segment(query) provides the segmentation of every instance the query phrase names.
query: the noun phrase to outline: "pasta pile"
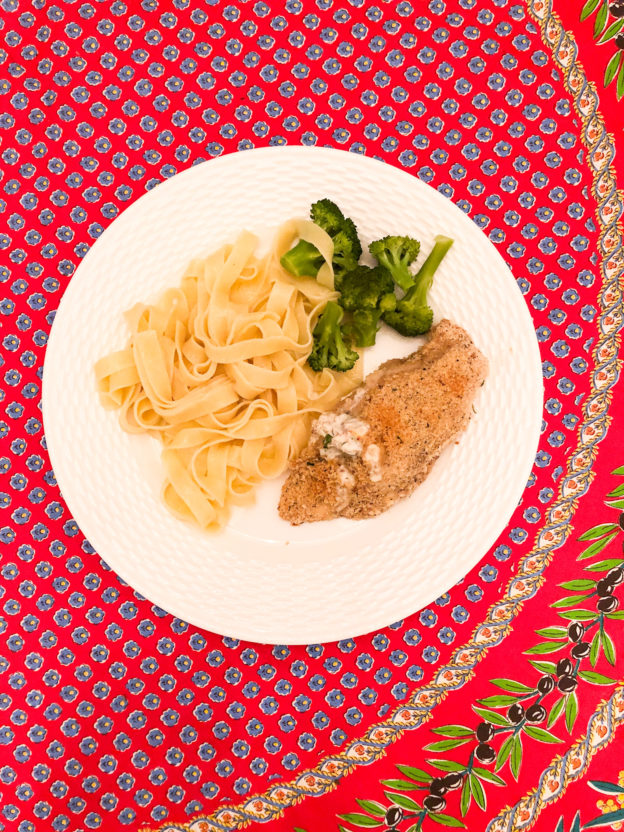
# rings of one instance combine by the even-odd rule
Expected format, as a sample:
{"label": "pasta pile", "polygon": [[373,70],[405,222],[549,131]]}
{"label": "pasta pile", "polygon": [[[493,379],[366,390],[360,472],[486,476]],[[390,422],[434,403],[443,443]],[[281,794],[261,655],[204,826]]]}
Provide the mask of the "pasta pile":
{"label": "pasta pile", "polygon": [[[131,334],[126,348],[102,358],[95,366],[98,392],[104,408],[120,410],[120,424],[126,432],[147,433],[160,439],[165,476],[163,499],[170,511],[207,529],[218,529],[227,522],[232,505],[248,502],[259,481],[278,476],[306,445],[313,416],[332,407],[361,381],[355,369],[349,373],[315,372],[305,363],[312,346],[312,329],[327,300],[334,298],[331,238],[317,226],[307,221],[292,221],[280,227],[270,251],[264,257],[256,257],[257,237],[244,230],[234,243],[190,264],[178,288],[167,289],[153,305],[137,304],[125,314]],[[279,257],[299,237],[316,245],[326,261],[317,280],[290,277],[280,266]]]}

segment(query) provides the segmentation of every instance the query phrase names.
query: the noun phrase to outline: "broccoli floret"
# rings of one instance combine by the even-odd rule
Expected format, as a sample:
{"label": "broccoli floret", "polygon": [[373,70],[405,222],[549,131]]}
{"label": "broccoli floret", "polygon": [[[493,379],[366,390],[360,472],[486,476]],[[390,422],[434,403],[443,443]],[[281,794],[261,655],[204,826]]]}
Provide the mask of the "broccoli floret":
{"label": "broccoli floret", "polygon": [[335,301],[329,301],[318,321],[313,332],[314,343],[312,351],[308,357],[308,363],[313,370],[320,371],[325,368],[343,372],[352,368],[359,357],[358,353],[350,348],[344,339],[340,326],[343,315],[343,310]]}
{"label": "broccoli floret", "polygon": [[350,239],[343,229],[333,238],[334,248],[332,259],[332,265],[334,273],[334,288],[338,291],[342,291],[342,283],[345,275],[357,267],[357,257],[355,257]]}
{"label": "broccoli floret", "polygon": [[413,287],[404,298],[399,300],[395,310],[386,314],[384,318],[385,322],[402,335],[407,336],[415,336],[428,332],[433,322],[433,312],[426,302],[426,292],[421,292],[417,287]]}
{"label": "broccoli floret", "polygon": [[297,244],[289,250],[280,258],[280,262],[284,269],[296,277],[315,277],[324,261],[323,257],[315,246],[304,240],[300,240]]}
{"label": "broccoli floret", "polygon": [[357,229],[352,219],[345,217],[335,203],[328,199],[323,199],[318,201],[311,206],[310,215],[313,222],[321,227],[333,238],[341,232],[344,232],[351,245],[352,255],[357,262],[362,253],[362,247],[358,236]]}
{"label": "broccoli floret", "polygon": [[344,228],[345,218],[341,211],[336,204],[329,199],[325,198],[313,203],[310,209],[310,217],[313,222],[322,228],[332,237]]}
{"label": "broccoli floret", "polygon": [[353,312],[348,323],[344,327],[345,335],[358,347],[365,347],[375,345],[376,337],[381,316],[381,311],[376,309],[361,309]]}
{"label": "broccoli floret", "polygon": [[311,206],[310,215],[313,222],[325,230],[333,240],[334,246],[334,252],[332,261],[337,283],[345,272],[355,267],[362,253],[362,249],[354,222],[349,218],[345,217],[335,203],[328,199],[323,199],[316,202]]}
{"label": "broccoli floret", "polygon": [[406,292],[414,285],[414,279],[409,271],[409,267],[417,257],[420,249],[420,243],[415,239],[405,236],[388,236],[370,243],[369,248],[371,255],[376,258],[379,264],[388,270],[396,284]]}
{"label": "broccoli floret", "polygon": [[342,230],[350,242],[351,246],[351,254],[356,263],[359,259],[362,253],[362,247],[359,238],[356,226],[352,219],[348,218],[345,218]]}
{"label": "broccoli floret", "polygon": [[345,325],[345,332],[357,347],[373,346],[376,341],[376,336],[382,316],[395,309],[397,301],[394,293],[383,295],[377,308],[363,308],[354,310],[351,314],[351,321]]}
{"label": "broccoli floret", "polygon": [[343,308],[349,311],[360,309],[374,309],[378,307],[380,299],[385,295],[394,293],[394,283],[389,273],[380,266],[372,268],[361,264],[343,276],[340,289],[341,295],[339,301]]}
{"label": "broccoli floret", "polygon": [[427,303],[427,294],[432,284],[435,272],[449,249],[453,243],[452,239],[442,236],[436,236],[434,247],[418,272],[414,277],[414,284],[407,292],[404,297],[397,301],[396,310],[384,313],[384,320],[402,335],[413,336],[426,333],[431,327],[434,313]]}
{"label": "broccoli floret", "polygon": [[[337,206],[330,199],[322,199],[313,204],[310,211],[310,218],[331,237],[334,247],[332,262],[335,278],[335,286],[338,290],[342,276],[356,266],[362,250],[355,225],[351,219],[345,217]],[[284,254],[280,261],[283,267],[294,276],[316,276],[322,264],[323,260],[317,249],[309,243],[300,240],[292,249]]]}
{"label": "broccoli floret", "polygon": [[358,348],[375,344],[376,334],[381,316],[395,308],[394,282],[388,272],[381,267],[358,266],[344,276],[340,285],[341,295],[339,302],[344,308],[352,313],[351,321],[347,326],[347,331]]}

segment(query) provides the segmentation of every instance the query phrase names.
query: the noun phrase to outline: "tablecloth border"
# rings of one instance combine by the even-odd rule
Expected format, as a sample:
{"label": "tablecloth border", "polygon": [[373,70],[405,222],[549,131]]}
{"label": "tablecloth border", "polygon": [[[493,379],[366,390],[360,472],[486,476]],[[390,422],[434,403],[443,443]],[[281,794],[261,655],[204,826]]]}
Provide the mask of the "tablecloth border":
{"label": "tablecloth border", "polygon": [[478,663],[492,646],[497,646],[510,631],[512,621],[521,610],[524,602],[535,595],[543,583],[543,572],[552,559],[554,550],[561,547],[570,533],[572,519],[580,498],[586,493],[593,478],[592,466],[597,456],[597,446],[605,436],[609,425],[608,407],[612,396],[611,390],[618,377],[619,331],[622,325],[622,293],[617,280],[624,262],[620,216],[624,208],[624,199],[616,184],[614,167],[615,143],[599,110],[599,96],[578,59],[578,49],[573,33],[565,30],[551,0],[527,0],[527,10],[540,27],[541,40],[550,48],[552,58],[562,71],[564,84],[573,99],[574,108],[582,122],[582,140],[588,152],[588,161],[592,176],[592,192],[598,204],[597,216],[603,287],[600,295],[599,338],[593,351],[594,367],[589,395],[584,406],[584,417],[578,428],[579,442],[568,462],[566,474],[559,488],[559,499],[547,512],[547,522],[537,534],[534,548],[518,563],[518,574],[510,580],[501,599],[490,607],[484,621],[475,628],[469,642],[455,651],[449,664],[439,669],[433,683],[414,692],[407,704],[396,708],[387,720],[372,725],[362,738],[353,740],[342,753],[325,757],[315,768],[305,771],[288,783],[277,785],[234,806],[218,808],[210,815],[201,814],[187,823],[166,823],[157,827],[141,826],[142,832],[204,832],[239,829],[253,821],[268,821],[280,817],[285,809],[309,796],[321,796],[335,787],[337,781],[361,765],[370,764],[385,754],[387,748],[407,730],[418,728],[431,717],[433,710],[451,690],[459,690],[473,677]]}
{"label": "tablecloth border", "polygon": [[624,723],[624,685],[619,685],[608,700],[603,700],[597,709],[588,719],[586,731],[567,751],[563,756],[557,755],[540,776],[537,787],[534,787],[513,806],[507,809],[491,821],[486,828],[486,832],[519,832],[533,828],[541,812],[547,805],[560,799],[565,793],[569,785],[584,776],[594,756],[614,740],[617,731]]}
{"label": "tablecloth border", "polygon": [[[541,812],[548,804],[558,800],[564,795],[570,783],[579,779],[585,774],[595,754],[604,749],[615,737],[616,731],[624,722],[624,686],[618,686],[608,700],[604,701],[588,720],[586,733],[579,738],[563,756],[557,755],[540,776],[537,785],[511,807],[492,820],[487,827],[487,832],[506,832],[529,829],[534,826]],[[528,4],[529,12],[540,25],[542,39],[551,46],[555,58],[565,71],[564,84],[572,92],[571,76],[577,64],[578,49],[572,34],[565,31],[558,17],[552,12],[552,0],[545,4],[542,0],[535,0]],[[593,83],[588,83],[596,100],[594,114],[598,114],[596,89]],[[584,92],[582,85],[574,101],[580,100]],[[601,228],[601,244],[608,231]],[[588,84],[585,72],[581,70],[581,79]],[[609,134],[610,148],[614,151],[613,138]],[[560,53],[567,53],[558,61]],[[603,212],[599,209],[599,219]]]}

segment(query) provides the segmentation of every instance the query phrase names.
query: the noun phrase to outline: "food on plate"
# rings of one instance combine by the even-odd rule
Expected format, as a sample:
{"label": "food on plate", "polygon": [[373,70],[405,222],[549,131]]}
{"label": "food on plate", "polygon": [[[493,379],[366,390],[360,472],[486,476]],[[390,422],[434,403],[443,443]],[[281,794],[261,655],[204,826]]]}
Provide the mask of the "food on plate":
{"label": "food on plate", "polygon": [[322,413],[313,423],[309,444],[291,465],[288,477],[283,486],[278,510],[281,517],[295,525],[334,518],[339,516],[360,519],[380,514],[413,491],[427,476],[441,453],[468,425],[475,395],[487,376],[488,363],[465,330],[446,319],[432,328],[428,343],[404,359],[391,359],[367,376],[362,385],[341,401],[333,411]]}
{"label": "food on plate", "polygon": [[341,284],[340,303],[345,310],[351,313],[349,322],[346,327],[346,331],[358,348],[375,345],[377,331],[382,315],[396,308],[397,299],[394,290],[394,283],[390,275],[383,268],[361,265],[344,276]]}
{"label": "food on plate", "polygon": [[[378,261],[375,266],[359,263],[363,250],[355,224],[328,198],[313,203],[309,220],[291,220],[280,227],[267,255],[256,255],[258,239],[248,231],[205,258],[192,261],[178,287],[165,290],[154,304],[138,303],[125,314],[131,335],[125,347],[96,362],[97,387],[103,407],[119,410],[121,428],[132,433],[146,433],[160,439],[165,477],[162,495],[172,514],[213,530],[226,524],[232,505],[249,502],[259,481],[281,475],[307,445],[312,420],[317,417],[310,445],[292,469],[280,502],[280,512],[294,523],[336,514],[364,518],[384,509],[423,478],[451,434],[449,414],[455,412],[455,434],[463,427],[461,404],[436,392],[447,357],[436,352],[449,324],[440,325],[428,346],[405,362],[390,362],[371,376],[355,398],[335,405],[362,382],[358,349],[373,345],[382,320],[404,335],[421,335],[431,328],[433,313],[426,299],[436,271],[453,241],[440,236],[419,271],[415,265],[421,244],[412,237],[388,236],[371,243],[368,250]],[[405,400],[397,418],[406,418],[401,451],[388,439],[372,440],[387,431],[390,403]],[[418,422],[417,413],[434,399],[448,411],[431,430]],[[458,360],[469,364],[454,373],[467,381],[473,356],[453,345]],[[398,377],[399,398],[385,388],[389,377]],[[379,408],[379,396],[388,398],[387,409]],[[413,442],[423,444],[419,457]],[[339,502],[331,509],[332,493]]]}
{"label": "food on plate", "polygon": [[314,342],[312,351],[308,357],[308,364],[316,371],[321,371],[326,368],[344,372],[351,369],[359,357],[358,353],[349,347],[345,341],[340,326],[343,315],[343,310],[335,301],[328,301],[313,331]]}
{"label": "food on plate", "polygon": [[[248,501],[260,480],[280,475],[306,444],[312,417],[330,408],[362,380],[357,370],[335,373],[326,362],[315,371],[306,361],[313,347],[319,316],[336,295],[332,290],[331,243],[327,234],[312,223],[291,222],[280,228],[271,250],[263,257],[256,256],[257,237],[244,231],[233,245],[227,245],[205,258],[191,262],[178,287],[167,289],[154,304],[137,304],[125,315],[131,335],[125,349],[110,354],[96,363],[97,386],[103,406],[120,411],[120,425],[128,432],[149,434],[161,440],[164,475],[163,498],[168,508],[179,518],[193,520],[204,528],[217,528],[226,523],[232,505]],[[308,278],[293,278],[280,267],[279,258],[295,239],[305,238],[322,252],[328,286]]]}
{"label": "food on plate", "polygon": [[385,237],[369,243],[369,252],[378,262],[380,266],[387,270],[396,284],[405,292],[413,285],[413,278],[410,268],[417,258],[420,251],[420,242],[411,237],[394,235]]}
{"label": "food on plate", "polygon": [[[437,235],[433,249],[419,270],[415,272],[415,263],[421,248],[419,240],[408,236],[387,236],[369,243],[369,252],[377,261],[376,267],[359,263],[362,248],[354,222],[345,216],[335,203],[326,198],[311,205],[310,216],[313,224],[327,233],[333,245],[331,258],[334,280],[332,287],[340,293],[337,300],[347,314],[337,323],[342,340],[360,348],[375,345],[376,335],[382,320],[404,336],[422,335],[430,330],[433,320],[433,312],[426,299],[436,271],[454,241],[448,237]],[[280,262],[284,269],[294,276],[315,276],[320,280],[324,257],[310,240],[302,239],[282,255]],[[398,299],[395,293],[397,287],[402,294]],[[346,368],[352,366],[347,362],[343,363]]]}
{"label": "food on plate", "polygon": [[[362,248],[354,222],[349,218],[345,218],[339,207],[329,199],[322,199],[311,206],[310,215],[311,221],[328,235],[333,245],[331,260],[334,274],[334,288],[338,288],[343,275],[357,266],[358,260],[362,253]],[[301,238],[296,244],[281,257],[281,264],[287,271],[295,276],[305,276],[316,277],[323,261],[313,243]]]}
{"label": "food on plate", "polygon": [[413,283],[407,290],[404,296],[397,301],[395,308],[387,311],[384,317],[385,321],[403,336],[414,336],[424,334],[430,330],[433,320],[433,311],[427,302],[427,295],[433,282],[434,274],[453,242],[449,237],[437,236],[435,242],[434,247],[419,270],[413,278]]}

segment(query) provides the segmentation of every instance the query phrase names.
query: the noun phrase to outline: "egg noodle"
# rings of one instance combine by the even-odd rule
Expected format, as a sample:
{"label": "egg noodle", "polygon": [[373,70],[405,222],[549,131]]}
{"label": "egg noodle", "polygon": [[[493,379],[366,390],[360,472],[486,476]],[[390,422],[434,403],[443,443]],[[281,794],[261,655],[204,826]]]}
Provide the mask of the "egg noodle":
{"label": "egg noodle", "polygon": [[[204,528],[220,528],[227,522],[231,506],[253,500],[253,489],[261,480],[278,476],[306,444],[313,416],[332,407],[362,381],[357,366],[349,373],[315,372],[305,363],[313,344],[312,330],[327,301],[338,296],[333,290],[332,238],[311,222],[293,220],[280,226],[269,252],[261,258],[255,255],[258,239],[244,230],[233,245],[226,245],[204,259],[192,260],[178,287],[165,290],[155,304],[137,304],[125,314],[131,334],[126,348],[102,358],[95,366],[98,390],[103,407],[120,410],[120,425],[130,433],[147,433],[160,439],[165,476],[163,500],[174,515],[194,521]],[[299,237],[315,244],[325,260],[317,279],[293,278],[279,265],[281,256]]]}

